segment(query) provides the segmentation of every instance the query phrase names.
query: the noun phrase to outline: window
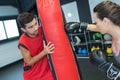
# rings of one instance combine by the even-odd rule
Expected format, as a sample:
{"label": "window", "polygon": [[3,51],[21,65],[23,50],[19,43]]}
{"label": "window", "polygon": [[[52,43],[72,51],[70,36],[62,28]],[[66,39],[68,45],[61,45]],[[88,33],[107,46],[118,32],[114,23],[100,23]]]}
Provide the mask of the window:
{"label": "window", "polygon": [[0,21],[0,40],[3,40],[7,38],[4,28],[3,23],[4,22]]}
{"label": "window", "polygon": [[10,38],[14,37],[19,36],[19,34],[17,26],[16,20],[5,20],[4,22],[6,33],[8,38]]}
{"label": "window", "polygon": [[13,38],[19,36],[19,33],[17,23],[15,19],[11,19],[13,20],[8,20],[0,21],[0,40],[5,40],[11,38]]}
{"label": "window", "polygon": [[[87,0],[89,1],[89,5],[92,18],[92,23],[94,23],[93,14],[93,10],[96,5],[105,0]],[[120,0],[110,0],[113,2],[120,4]]]}
{"label": "window", "polygon": [[80,22],[79,18],[77,5],[76,1],[62,5],[62,9],[64,13],[66,21],[67,22]]}

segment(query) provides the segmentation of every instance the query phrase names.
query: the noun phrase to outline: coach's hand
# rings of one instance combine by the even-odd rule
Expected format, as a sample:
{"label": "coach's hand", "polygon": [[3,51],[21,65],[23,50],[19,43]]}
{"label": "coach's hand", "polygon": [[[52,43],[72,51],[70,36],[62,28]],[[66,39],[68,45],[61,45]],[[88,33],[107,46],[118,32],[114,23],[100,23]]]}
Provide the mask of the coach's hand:
{"label": "coach's hand", "polygon": [[120,74],[120,70],[117,68],[111,63],[107,62],[105,56],[102,51],[98,50],[96,50],[94,51],[89,54],[89,59],[91,63],[96,65],[98,68],[99,69],[107,74],[107,77],[112,80],[116,80]]}
{"label": "coach's hand", "polygon": [[105,55],[101,52],[103,51],[97,50],[92,51],[89,55],[89,59],[91,63],[96,65],[99,66],[105,63],[106,63]]}

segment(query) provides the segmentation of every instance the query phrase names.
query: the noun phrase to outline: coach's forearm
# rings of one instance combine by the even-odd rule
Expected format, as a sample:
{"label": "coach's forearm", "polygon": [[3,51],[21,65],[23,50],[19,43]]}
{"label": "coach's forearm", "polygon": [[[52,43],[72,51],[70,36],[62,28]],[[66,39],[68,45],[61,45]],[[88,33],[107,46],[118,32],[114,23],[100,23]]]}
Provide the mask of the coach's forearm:
{"label": "coach's forearm", "polygon": [[99,33],[99,28],[94,24],[88,24],[87,29],[87,30],[94,31],[98,31]]}

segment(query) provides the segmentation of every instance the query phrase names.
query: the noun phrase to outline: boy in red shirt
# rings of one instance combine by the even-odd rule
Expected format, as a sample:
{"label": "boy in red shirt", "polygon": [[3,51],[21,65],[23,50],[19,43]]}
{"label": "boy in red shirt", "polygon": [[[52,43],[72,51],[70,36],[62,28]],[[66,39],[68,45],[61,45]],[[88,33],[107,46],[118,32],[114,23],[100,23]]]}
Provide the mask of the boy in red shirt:
{"label": "boy in red shirt", "polygon": [[42,36],[42,31],[40,25],[39,27],[35,18],[34,14],[26,12],[21,13],[18,17],[17,20],[21,27],[21,29],[24,33],[21,36],[19,40],[19,44],[18,46],[22,54],[24,61],[24,73],[23,71],[24,80],[53,80],[53,76],[48,62],[47,54],[52,54],[54,49],[54,44],[53,44],[50,42],[49,41],[47,45],[44,44]]}

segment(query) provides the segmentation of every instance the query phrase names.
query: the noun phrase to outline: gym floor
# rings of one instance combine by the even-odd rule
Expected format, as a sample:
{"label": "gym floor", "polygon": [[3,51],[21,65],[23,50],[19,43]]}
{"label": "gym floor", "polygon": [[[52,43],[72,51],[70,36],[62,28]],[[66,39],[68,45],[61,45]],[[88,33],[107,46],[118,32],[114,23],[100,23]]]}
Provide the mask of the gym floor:
{"label": "gym floor", "polygon": [[22,67],[23,61],[21,60],[16,62],[6,66],[2,68],[0,68],[0,80],[23,80],[22,73]]}
{"label": "gym floor", "polygon": [[[109,80],[104,73],[100,71],[94,66],[89,63],[88,59],[85,59],[77,58],[78,64],[80,71],[81,76],[82,74],[82,80]],[[22,73],[22,66],[23,62],[24,61],[20,60],[16,62],[0,69],[0,80],[23,80]]]}

